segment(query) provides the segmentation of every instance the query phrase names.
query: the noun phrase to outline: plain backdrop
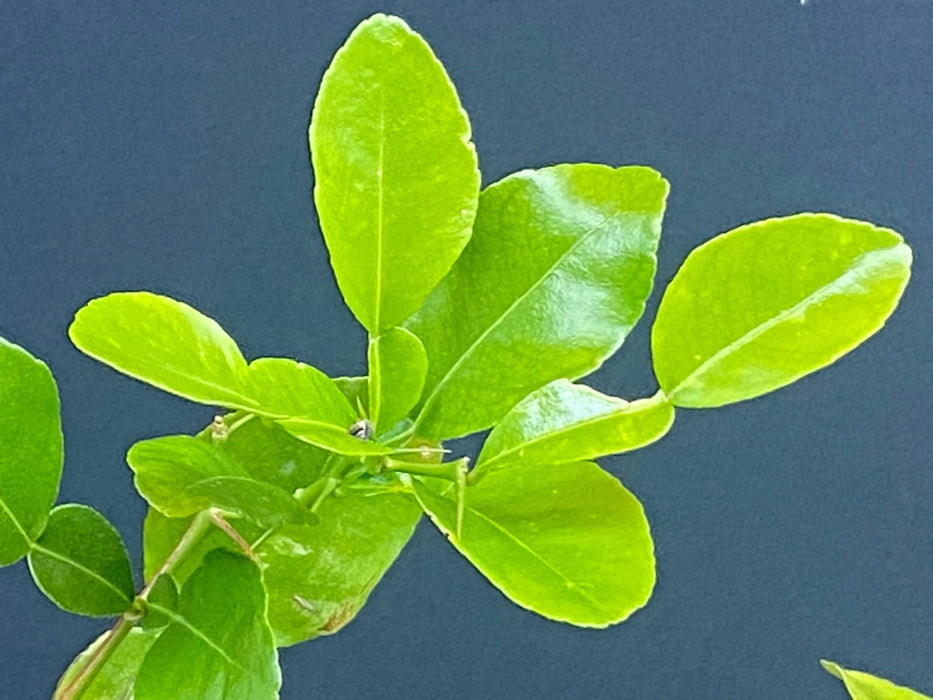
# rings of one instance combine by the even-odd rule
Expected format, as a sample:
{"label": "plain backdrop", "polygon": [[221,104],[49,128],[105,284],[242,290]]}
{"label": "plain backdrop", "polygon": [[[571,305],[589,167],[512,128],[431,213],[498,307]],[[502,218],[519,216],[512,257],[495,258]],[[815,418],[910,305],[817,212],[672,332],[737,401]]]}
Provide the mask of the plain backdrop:
{"label": "plain backdrop", "polygon": [[[835,365],[769,396],[720,410],[681,411],[671,434],[652,448],[602,462],[644,502],[656,541],[659,581],[649,606],[609,631],[583,630],[544,620],[509,603],[425,522],[356,620],[336,636],[282,651],[284,698],[559,698],[732,699],[845,698],[842,686],[817,665],[822,656],[933,692],[933,473],[931,469],[931,293],[933,238],[933,0],[811,0],[435,2],[16,2],[0,1],[0,334],[48,361],[61,387],[67,456],[60,500],[90,503],[119,526],[138,568],[144,502],[134,493],[123,453],[136,439],[199,429],[213,412],[136,383],[79,354],[65,337],[72,313],[90,298],[113,290],[148,289],[184,299],[220,321],[249,355],[297,357],[335,375],[364,372],[364,335],[337,293],[312,204],[306,132],[313,96],[331,56],[356,23],[377,10],[398,13],[427,38],[449,71],[471,118],[485,184],[518,169],[568,161],[651,164],[672,182],[655,291],[645,317],[620,352],[590,379],[597,388],[633,399],[655,391],[647,335],[661,292],[691,248],[723,230],[768,216],[823,209],[900,230],[915,250],[914,277],[900,306],[881,333]],[[43,599],[22,564],[0,572],[0,698],[45,698],[68,661],[110,623],[70,616]]]}

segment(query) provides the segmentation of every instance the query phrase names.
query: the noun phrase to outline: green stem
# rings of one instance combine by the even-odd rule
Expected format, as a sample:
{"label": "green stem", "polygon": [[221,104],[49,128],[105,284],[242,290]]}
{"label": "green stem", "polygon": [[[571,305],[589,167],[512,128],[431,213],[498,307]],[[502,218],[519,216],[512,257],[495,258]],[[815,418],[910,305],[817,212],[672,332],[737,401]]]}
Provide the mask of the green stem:
{"label": "green stem", "polygon": [[396,471],[425,476],[440,478],[454,482],[458,482],[469,461],[467,456],[453,462],[433,463],[409,462],[388,457],[384,467],[385,471]]}
{"label": "green stem", "polygon": [[[140,618],[140,613],[134,606],[133,610],[128,611],[119,617],[98,648],[79,669],[72,681],[55,692],[52,700],[75,700],[82,695]],[[211,526],[211,516],[207,510],[195,516],[188,528],[176,546],[138,595],[137,600],[146,601],[156,581],[160,576],[170,573],[191,551]]]}

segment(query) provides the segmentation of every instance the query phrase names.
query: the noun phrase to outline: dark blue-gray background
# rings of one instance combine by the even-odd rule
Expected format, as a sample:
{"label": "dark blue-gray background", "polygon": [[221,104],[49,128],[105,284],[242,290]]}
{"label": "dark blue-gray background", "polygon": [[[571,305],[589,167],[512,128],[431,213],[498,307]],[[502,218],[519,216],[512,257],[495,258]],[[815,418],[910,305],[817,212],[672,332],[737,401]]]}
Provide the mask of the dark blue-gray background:
{"label": "dark blue-gray background", "polygon": [[[138,384],[78,354],[65,337],[73,312],[89,298],[117,289],[152,289],[186,300],[220,321],[250,355],[296,356],[336,375],[364,371],[364,335],[339,299],[311,203],[306,128],[315,90],[331,56],[357,21],[380,9],[402,15],[430,41],[454,80],[471,118],[486,184],[516,169],[566,161],[652,164],[672,182],[655,292],[645,319],[623,348],[592,380],[596,387],[632,398],[654,391],[647,334],[662,289],[692,246],[742,222],[804,210],[828,210],[897,228],[915,248],[914,280],[885,330],[836,365],[772,395],[717,411],[682,411],[670,435],[652,448],[603,462],[646,504],[656,543],[660,579],[649,607],[610,631],[581,630],[543,620],[510,604],[424,523],[355,622],[337,636],[283,651],[284,698],[844,698],[841,685],[818,668],[823,656],[933,692],[933,475],[931,471],[931,267],[933,245],[933,2],[927,0],[827,0],[523,2],[305,2],[0,3],[0,333],[49,361],[61,388],[67,456],[60,500],[89,502],[117,523],[137,561],[144,505],[133,490],[123,451],[138,438],[197,429],[212,412]],[[60,613],[33,588],[24,564],[0,572],[0,697],[46,698],[61,668],[107,624]]]}

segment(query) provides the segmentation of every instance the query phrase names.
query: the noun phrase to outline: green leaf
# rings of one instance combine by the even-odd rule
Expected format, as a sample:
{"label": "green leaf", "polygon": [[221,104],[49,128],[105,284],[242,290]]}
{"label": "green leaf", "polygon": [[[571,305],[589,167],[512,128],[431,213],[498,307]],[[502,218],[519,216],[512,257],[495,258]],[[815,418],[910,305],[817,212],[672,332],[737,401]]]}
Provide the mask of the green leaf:
{"label": "green leaf", "polygon": [[393,328],[370,340],[368,348],[368,361],[372,380],[368,383],[370,418],[376,429],[377,436],[391,428],[416,405],[421,395],[427,371],[427,357],[424,347],[415,335],[403,328]]}
{"label": "green leaf", "polygon": [[247,389],[247,364],[235,342],[215,321],[184,303],[148,292],[122,292],[95,299],[78,311],[69,330],[70,339],[81,351],[123,373],[169,392],[200,403],[247,409],[256,407]]}
{"label": "green leaf", "polygon": [[384,446],[349,435],[349,429],[357,419],[357,412],[334,382],[318,370],[302,363],[282,358],[261,358],[250,363],[250,381],[253,394],[267,415],[273,416],[284,429],[299,439],[322,448],[347,455],[385,454],[390,450]]}
{"label": "green leaf", "polygon": [[135,485],[140,494],[152,505],[170,517],[185,517],[211,506],[210,498],[196,492],[189,492],[188,488],[200,482],[216,477],[248,477],[247,471],[214,446],[191,436],[177,435],[146,440],[135,443],[127,453],[127,462],[135,474]]}
{"label": "green leaf", "polygon": [[534,171],[522,171],[493,184],[482,193],[473,238],[449,274],[430,295],[423,306],[405,325],[421,339],[427,351],[429,366],[422,407],[416,423],[419,436],[437,439],[456,437],[489,427],[526,395],[556,378],[579,378],[594,370],[618,348],[641,314],[655,274],[657,249],[668,184],[657,172],[645,167],[612,168],[593,164],[565,164]]}
{"label": "green leaf", "polygon": [[325,498],[316,513],[319,519],[315,525],[286,525],[262,543],[256,551],[264,566],[263,575],[269,595],[269,619],[280,646],[292,645],[319,635],[334,633],[352,620],[365,603],[369,594],[409,540],[421,515],[420,510],[408,494],[377,489],[351,488],[346,496]]}
{"label": "green leaf", "polygon": [[241,414],[228,414],[225,420],[232,428],[224,440],[214,441],[208,431],[202,439],[241,466],[252,478],[279,486],[290,493],[313,482],[322,475],[323,464],[331,453],[297,439],[272,421],[255,417],[247,419]]}
{"label": "green leaf", "polygon": [[831,661],[821,660],[821,665],[831,674],[842,680],[853,700],[932,700],[927,696],[923,695],[909,688],[896,685],[884,679],[863,672],[846,669]]}
{"label": "green leaf", "polygon": [[177,613],[169,611],[173,621],[161,634],[149,651],[140,667],[134,690],[136,700],[164,700],[168,688],[172,697],[211,700],[258,700],[277,698],[281,680],[272,633],[265,618],[266,595],[258,568],[243,556],[219,550],[207,554],[202,565],[183,586]]}
{"label": "green leaf", "polygon": [[[124,638],[81,696],[81,700],[129,700],[133,697],[132,690],[139,668],[145,656],[158,637],[160,630],[137,628],[130,629],[129,634]],[[110,633],[106,631],[90,645],[72,662],[59,681],[55,696],[71,682],[90,657],[95,654]]]}
{"label": "green leaf", "polygon": [[467,490],[461,538],[455,537],[456,502],[417,479],[413,480],[415,492],[426,512],[459,551],[512,601],[545,617],[585,627],[604,627],[624,620],[648,601],[655,582],[655,564],[648,524],[640,502],[614,478],[591,462],[547,466],[517,466],[491,473]]}
{"label": "green leaf", "polygon": [[664,294],[652,333],[653,362],[659,383],[674,405],[694,408],[713,407],[752,398],[781,387],[836,360],[881,328],[900,298],[910,276],[911,252],[898,233],[863,222],[844,219],[828,214],[801,214],[745,225],[708,241],[690,254]]}
{"label": "green leaf", "polygon": [[57,495],[63,462],[63,441],[56,384],[47,366],[20,347],[0,338],[0,567],[15,563],[28,553],[31,542],[41,534]]}
{"label": "green leaf", "polygon": [[30,570],[37,585],[50,600],[66,611],[87,616],[108,616],[123,613],[132,607],[135,591],[128,555],[119,534],[104,516],[88,506],[75,504],[57,506],[51,511],[46,528],[28,557]]}
{"label": "green leaf", "polygon": [[85,353],[128,375],[190,400],[263,415],[280,421],[285,428],[302,440],[339,453],[352,455],[385,454],[388,448],[356,439],[347,432],[356,419],[356,412],[334,382],[313,367],[286,358],[260,358],[247,365],[237,345],[216,322],[182,302],[146,292],[114,293],[91,301],[77,313],[69,332],[74,344]]}
{"label": "green leaf", "polygon": [[228,449],[194,437],[181,435],[157,438],[139,442],[133,445],[127,455],[127,461],[134,472],[137,489],[150,504],[169,517],[185,517],[211,507],[216,507],[252,521],[266,528],[286,521],[303,522],[310,514],[288,492],[278,486],[251,478],[242,465],[228,456]]}
{"label": "green leaf", "polygon": [[542,465],[584,460],[632,450],[654,442],[666,434],[674,419],[674,410],[662,393],[650,398],[629,402],[602,394],[588,387],[574,384],[564,379],[558,379],[531,394],[514,407],[492,430],[485,443],[478,459],[476,472],[480,473],[503,468],[513,464]]}
{"label": "green leaf", "polygon": [[480,179],[468,121],[451,82],[426,42],[397,17],[377,14],[359,24],[338,52],[324,76],[314,107],[309,135],[315,178],[315,202],[337,280],[348,306],[367,329],[375,335],[394,326],[412,313],[449,269],[469,239],[476,210]]}
{"label": "green leaf", "polygon": [[262,527],[273,527],[286,522],[306,522],[314,516],[286,491],[274,485],[242,477],[220,476],[202,480],[185,488],[185,495],[203,498],[208,506],[213,506],[247,519]]}

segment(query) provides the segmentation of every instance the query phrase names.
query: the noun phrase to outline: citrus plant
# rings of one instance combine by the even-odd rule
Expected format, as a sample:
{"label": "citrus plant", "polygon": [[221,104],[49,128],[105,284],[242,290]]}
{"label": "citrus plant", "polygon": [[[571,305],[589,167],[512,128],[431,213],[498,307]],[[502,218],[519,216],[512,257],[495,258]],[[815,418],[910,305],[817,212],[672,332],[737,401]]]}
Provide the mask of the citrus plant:
{"label": "citrus plant", "polygon": [[[515,603],[551,619],[595,629],[618,623],[647,603],[656,579],[649,523],[637,498],[592,460],[648,445],[669,431],[677,408],[711,408],[763,395],[829,364],[880,329],[897,304],[910,275],[911,252],[898,233],[826,213],[807,213],[748,224],[715,237],[692,252],[664,293],[650,339],[659,392],[630,402],[577,383],[617,351],[643,312],[653,285],[668,183],[650,167],[575,163],[518,172],[482,189],[469,123],[451,81],[425,41],[398,18],[378,14],[360,24],[333,58],[316,98],[309,133],[319,219],[340,291],[368,335],[368,376],[330,378],[309,364],[283,357],[247,359],[219,323],[181,301],[143,291],[119,292],[93,300],[78,311],[68,334],[79,350],[125,374],[192,401],[222,409],[213,423],[195,434],[157,437],[134,444],[126,455],[137,489],[150,506],[144,529],[144,584],[137,590],[121,538],[101,515],[81,504],[53,507],[61,474],[62,444],[55,385],[46,367],[14,344],[0,344],[0,562],[9,565],[27,555],[35,583],[60,607],[76,614],[117,617],[116,623],[74,661],[59,683],[56,698],[219,698],[253,700],[277,697],[281,681],[275,648],[334,633],[354,617],[425,515],[476,568]],[[474,464],[444,447],[449,440],[492,428]]]}

